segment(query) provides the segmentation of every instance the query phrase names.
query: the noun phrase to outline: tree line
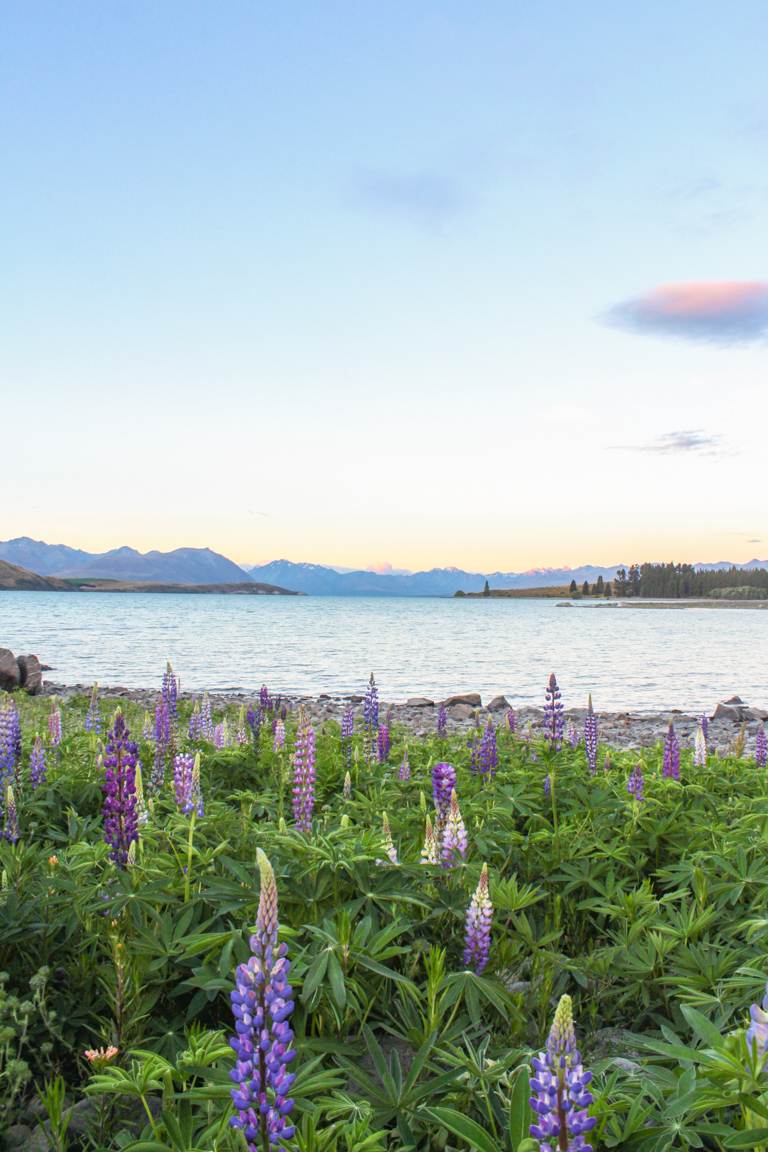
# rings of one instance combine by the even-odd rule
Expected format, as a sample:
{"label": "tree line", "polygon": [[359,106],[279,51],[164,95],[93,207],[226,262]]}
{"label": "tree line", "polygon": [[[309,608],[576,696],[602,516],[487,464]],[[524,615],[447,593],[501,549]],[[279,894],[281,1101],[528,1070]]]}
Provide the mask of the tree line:
{"label": "tree line", "polygon": [[768,568],[741,569],[734,566],[723,570],[697,570],[690,564],[671,563],[654,563],[632,564],[629,569],[619,568],[613,583],[614,595],[625,598],[634,596],[669,598],[705,597],[721,591],[725,594],[732,589],[754,589],[768,594]]}

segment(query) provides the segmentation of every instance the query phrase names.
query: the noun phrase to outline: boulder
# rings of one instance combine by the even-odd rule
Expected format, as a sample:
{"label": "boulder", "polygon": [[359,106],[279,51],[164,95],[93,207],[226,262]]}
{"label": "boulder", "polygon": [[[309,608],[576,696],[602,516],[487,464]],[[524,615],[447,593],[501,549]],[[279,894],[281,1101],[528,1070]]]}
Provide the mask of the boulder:
{"label": "boulder", "polygon": [[21,680],[21,673],[16,659],[11,651],[4,648],[0,648],[0,690],[10,691],[19,687]]}
{"label": "boulder", "polygon": [[39,695],[42,690],[43,679],[42,674],[42,666],[37,656],[32,654],[17,656],[17,661],[21,678],[21,685],[29,695]]}
{"label": "boulder", "polygon": [[749,714],[750,718],[760,721],[768,721],[768,711],[754,707],[747,710]]}
{"label": "boulder", "polygon": [[711,717],[712,720],[720,720],[727,719],[737,723],[753,718],[751,715],[752,710],[745,705],[739,697],[735,697],[728,701],[718,703]]}
{"label": "boulder", "polygon": [[452,705],[448,708],[448,716],[453,720],[461,721],[470,720],[474,717],[475,709],[468,704],[459,702]]}
{"label": "boulder", "polygon": [[434,707],[434,701],[425,697],[414,697],[406,699],[406,707],[415,707],[419,708],[424,707]]}
{"label": "boulder", "polygon": [[446,707],[450,707],[454,705],[466,705],[472,708],[480,708],[482,705],[481,696],[477,693],[468,693],[451,696],[444,701]]}
{"label": "boulder", "polygon": [[507,711],[511,706],[504,695],[495,696],[488,704],[486,709],[490,712],[503,711]]}

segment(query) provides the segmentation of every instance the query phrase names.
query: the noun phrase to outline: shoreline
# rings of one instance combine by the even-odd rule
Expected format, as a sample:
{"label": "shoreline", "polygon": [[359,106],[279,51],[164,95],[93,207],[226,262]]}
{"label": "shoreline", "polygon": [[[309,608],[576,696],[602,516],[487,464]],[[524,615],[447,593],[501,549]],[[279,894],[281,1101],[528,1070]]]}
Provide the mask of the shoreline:
{"label": "shoreline", "polygon": [[[412,697],[400,702],[380,700],[381,718],[391,709],[393,724],[419,737],[435,733],[439,705],[444,702],[447,709],[448,734],[454,736],[467,733],[490,718],[498,726],[504,726],[509,707],[514,710],[518,733],[540,735],[543,722],[543,708],[527,705],[516,706],[515,700],[500,696],[484,701],[477,693],[462,693],[438,702],[426,697]],[[618,750],[650,749],[662,742],[671,719],[684,748],[692,744],[702,714],[673,709],[644,712],[636,710],[597,712],[600,743]],[[742,703],[738,705],[718,705],[716,710],[727,709],[734,714],[709,718],[708,742],[710,749],[724,755],[731,751],[743,723],[746,736],[745,754],[750,755],[756,732],[762,720],[768,719],[768,712]],[[351,704],[358,715],[364,697],[358,693],[322,693],[315,695],[284,694],[278,698],[292,712],[303,706],[313,724],[318,726],[328,721],[340,722],[344,710]],[[153,709],[159,694],[158,688],[134,688],[98,685],[101,701],[130,702],[146,709]],[[259,703],[259,692],[230,688],[207,691],[215,709],[232,709]],[[65,703],[73,698],[90,696],[93,685],[65,685],[46,680],[43,684],[42,696],[56,696]],[[567,708],[564,713],[566,728],[572,722],[581,740],[586,707]],[[181,690],[178,699],[188,703],[201,699],[203,691]]]}

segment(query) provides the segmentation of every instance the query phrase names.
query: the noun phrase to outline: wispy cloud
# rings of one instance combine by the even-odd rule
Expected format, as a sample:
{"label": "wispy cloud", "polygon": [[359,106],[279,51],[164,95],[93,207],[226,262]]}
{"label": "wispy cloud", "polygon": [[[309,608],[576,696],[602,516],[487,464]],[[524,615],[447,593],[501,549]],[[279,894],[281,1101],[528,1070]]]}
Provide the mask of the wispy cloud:
{"label": "wispy cloud", "polygon": [[654,440],[643,444],[610,445],[610,447],[617,450],[631,451],[664,455],[687,454],[706,456],[722,456],[730,453],[721,436],[708,433],[701,429],[693,429],[667,432],[660,435]]}
{"label": "wispy cloud", "polygon": [[661,286],[642,296],[618,303],[603,317],[608,323],[642,333],[676,337],[725,345],[749,343],[768,338],[768,281],[724,281],[681,283]]}
{"label": "wispy cloud", "polygon": [[470,197],[459,184],[448,177],[433,171],[425,171],[406,173],[381,170],[369,170],[358,175],[355,191],[358,201],[368,208],[378,212],[403,217],[421,225],[433,226],[441,225],[465,212],[470,204]]}

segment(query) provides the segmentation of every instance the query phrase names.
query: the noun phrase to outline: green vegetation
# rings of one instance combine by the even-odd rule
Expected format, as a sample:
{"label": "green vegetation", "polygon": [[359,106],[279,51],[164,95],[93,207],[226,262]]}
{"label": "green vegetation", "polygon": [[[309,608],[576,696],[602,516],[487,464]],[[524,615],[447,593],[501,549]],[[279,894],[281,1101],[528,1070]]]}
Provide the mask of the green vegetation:
{"label": "green vegetation", "polygon": [[726,590],[750,588],[755,594],[752,598],[761,599],[768,595],[768,569],[758,568],[745,570],[734,567],[726,570],[708,570],[696,571],[692,565],[671,563],[665,564],[644,563],[639,565],[632,565],[628,570],[618,569],[614,584],[614,592],[617,597],[674,598],[701,597],[749,598],[741,595],[731,596]]}
{"label": "green vegetation", "polygon": [[[21,838],[0,851],[0,1133],[44,1120],[57,1151],[95,1149],[147,1152],[243,1152],[242,1136],[230,1128],[230,993],[236,964],[246,961],[258,903],[257,848],[265,851],[276,872],[282,937],[288,946],[296,998],[296,1147],[303,1152],[530,1152],[527,1062],[544,1040],[560,994],[573,995],[577,1033],[585,1064],[594,1071],[594,1148],[630,1150],[768,1148],[768,1074],[763,1053],[744,1041],[749,1004],[761,998],[768,970],[768,783],[765,770],[737,754],[696,769],[684,751],[681,783],[661,776],[661,748],[642,753],[645,801],[633,800],[626,785],[638,755],[614,750],[597,776],[589,776],[583,746],[552,752],[540,741],[499,730],[499,768],[493,780],[473,773],[466,738],[409,739],[410,779],[398,778],[407,734],[396,730],[388,763],[368,763],[364,736],[353,735],[350,798],[343,796],[346,760],[336,723],[317,731],[317,800],[311,835],[293,830],[289,773],[294,726],[289,715],[287,748],[275,752],[268,718],[257,742],[218,749],[199,741],[204,816],[178,812],[168,780],[152,800],[135,859],[125,870],[111,863],[102,828],[102,780],[97,737],[82,731],[87,699],[63,709],[63,743],[47,750],[47,781],[32,790],[28,764],[34,734],[46,732],[48,701],[19,699],[24,738],[15,790]],[[453,762],[469,846],[466,861],[450,869],[420,863],[426,816],[432,808],[431,766],[438,761]],[[487,861],[493,914],[490,962],[481,976],[462,962],[465,910]],[[129,702],[124,709],[149,780],[155,746],[142,738],[142,711]],[[112,1044],[116,1056],[90,1065],[83,1052]],[[381,824],[386,811],[399,863],[390,863]],[[175,747],[188,748],[185,706]]]}

